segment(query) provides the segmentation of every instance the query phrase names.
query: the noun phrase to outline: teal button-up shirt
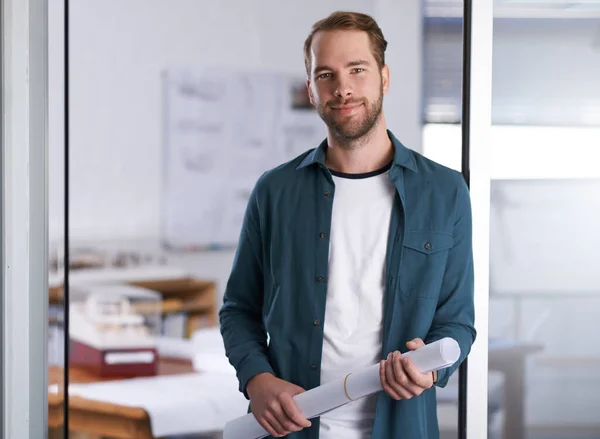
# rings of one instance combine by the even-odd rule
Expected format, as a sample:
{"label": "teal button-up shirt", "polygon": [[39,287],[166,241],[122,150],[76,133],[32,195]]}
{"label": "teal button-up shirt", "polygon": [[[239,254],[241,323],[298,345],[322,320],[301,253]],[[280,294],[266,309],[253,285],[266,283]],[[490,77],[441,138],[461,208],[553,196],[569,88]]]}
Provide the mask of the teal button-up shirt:
{"label": "teal button-up shirt", "polygon": [[[255,185],[246,210],[236,254],[219,316],[227,357],[237,372],[241,392],[245,393],[248,380],[261,372],[270,372],[307,390],[320,385],[320,370],[328,276],[329,236],[335,187],[331,174],[325,164],[327,145],[325,140],[320,146],[263,174]],[[382,360],[393,350],[407,352],[406,342],[418,337],[429,343],[444,337],[452,337],[459,343],[461,350],[460,362],[439,372],[436,386],[445,387],[450,376],[467,355],[475,338],[473,292],[472,222],[469,191],[460,173],[442,166],[405,147],[388,131],[395,150],[389,177],[397,191],[390,224],[386,263],[386,287],[384,303]],[[439,437],[435,386],[418,397],[407,400],[395,401],[384,392],[379,392],[372,438],[430,439]],[[310,428],[290,435],[295,438],[318,439],[319,423],[315,418]]]}

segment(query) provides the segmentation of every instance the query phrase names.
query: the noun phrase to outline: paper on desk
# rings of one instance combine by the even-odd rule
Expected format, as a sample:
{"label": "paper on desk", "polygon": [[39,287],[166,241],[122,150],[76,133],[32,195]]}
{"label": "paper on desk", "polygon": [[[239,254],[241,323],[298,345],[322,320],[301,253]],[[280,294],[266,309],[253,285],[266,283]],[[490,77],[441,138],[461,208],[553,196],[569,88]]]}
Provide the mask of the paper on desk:
{"label": "paper on desk", "polygon": [[[310,419],[342,406],[351,401],[364,397],[382,390],[379,375],[379,364],[377,363],[356,373],[352,373],[346,377],[334,380],[295,396],[294,400],[306,418]],[[413,351],[408,352],[402,355],[409,358],[421,372],[429,372],[450,366],[456,362],[460,355],[460,347],[454,339],[445,338]],[[224,428],[223,439],[259,439],[269,435],[256,420],[253,414],[247,414],[229,422]]]}
{"label": "paper on desk", "polygon": [[238,389],[238,382],[235,375],[223,374],[189,374],[140,378],[85,384],[69,384],[69,395],[124,406],[143,408],[149,415],[153,437],[184,434],[221,431],[228,420],[247,414],[248,402]]}
{"label": "paper on desk", "polygon": [[[199,360],[204,360],[204,356],[213,357],[219,357],[219,360],[223,360],[229,364],[226,356],[222,338],[218,327],[208,327],[195,330],[190,339],[186,339],[179,337],[174,337],[162,336],[156,338],[158,352],[161,357],[182,358],[196,361],[196,357]],[[206,363],[201,365],[207,368],[200,371],[211,371],[221,367],[221,363],[216,361],[211,361],[208,357]],[[198,354],[202,354],[199,358]]]}
{"label": "paper on desk", "polygon": [[194,355],[194,347],[191,342],[187,339],[177,337],[159,336],[155,338],[157,351],[160,357],[167,358],[192,359]]}

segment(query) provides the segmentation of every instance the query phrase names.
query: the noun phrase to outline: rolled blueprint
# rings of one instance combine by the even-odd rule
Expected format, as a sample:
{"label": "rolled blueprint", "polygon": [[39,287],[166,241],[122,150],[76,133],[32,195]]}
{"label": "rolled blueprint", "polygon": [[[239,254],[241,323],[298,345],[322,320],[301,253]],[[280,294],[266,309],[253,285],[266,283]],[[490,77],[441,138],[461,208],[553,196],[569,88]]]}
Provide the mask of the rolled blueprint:
{"label": "rolled blueprint", "polygon": [[[382,390],[379,374],[380,365],[377,363],[360,371],[347,374],[344,378],[337,379],[297,395],[293,399],[299,409],[307,419],[313,418],[351,402]],[[460,355],[460,348],[457,342],[451,338],[444,338],[413,351],[406,352],[401,356],[410,358],[414,365],[423,373],[430,372],[448,367],[455,363]],[[259,439],[269,435],[266,431],[258,422],[252,413],[235,419],[226,424],[223,434],[223,439]]]}

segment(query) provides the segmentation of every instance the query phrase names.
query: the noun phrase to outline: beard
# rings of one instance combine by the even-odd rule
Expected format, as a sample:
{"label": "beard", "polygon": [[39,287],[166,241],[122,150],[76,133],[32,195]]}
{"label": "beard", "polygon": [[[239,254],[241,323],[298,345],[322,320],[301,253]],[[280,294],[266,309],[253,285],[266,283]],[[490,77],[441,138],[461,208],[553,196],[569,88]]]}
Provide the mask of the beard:
{"label": "beard", "polygon": [[[377,123],[382,110],[383,91],[381,89],[378,97],[375,101],[370,102],[365,99],[333,100],[329,101],[324,105],[318,105],[317,110],[319,115],[325,123],[333,136],[340,140],[343,145],[352,146],[358,140],[369,134]],[[365,110],[364,114],[346,118],[336,118],[332,111],[326,112],[326,108],[332,106],[360,104],[364,104]]]}

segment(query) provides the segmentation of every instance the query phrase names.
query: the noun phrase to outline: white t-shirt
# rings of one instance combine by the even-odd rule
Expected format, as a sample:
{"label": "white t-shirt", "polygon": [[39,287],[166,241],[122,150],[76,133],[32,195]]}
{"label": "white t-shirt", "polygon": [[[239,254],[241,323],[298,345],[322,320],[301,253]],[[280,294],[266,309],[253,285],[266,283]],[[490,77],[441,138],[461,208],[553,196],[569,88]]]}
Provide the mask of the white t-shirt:
{"label": "white t-shirt", "polygon": [[[335,185],[330,241],[328,285],[324,326],[324,337],[321,370],[321,384],[344,377],[349,373],[379,362],[381,356],[383,303],[385,287],[385,263],[389,228],[392,208],[396,190],[389,180],[389,166],[380,170],[367,174],[351,175],[332,172]],[[370,437],[374,418],[376,395],[349,403],[320,417],[320,439],[361,439]]]}

